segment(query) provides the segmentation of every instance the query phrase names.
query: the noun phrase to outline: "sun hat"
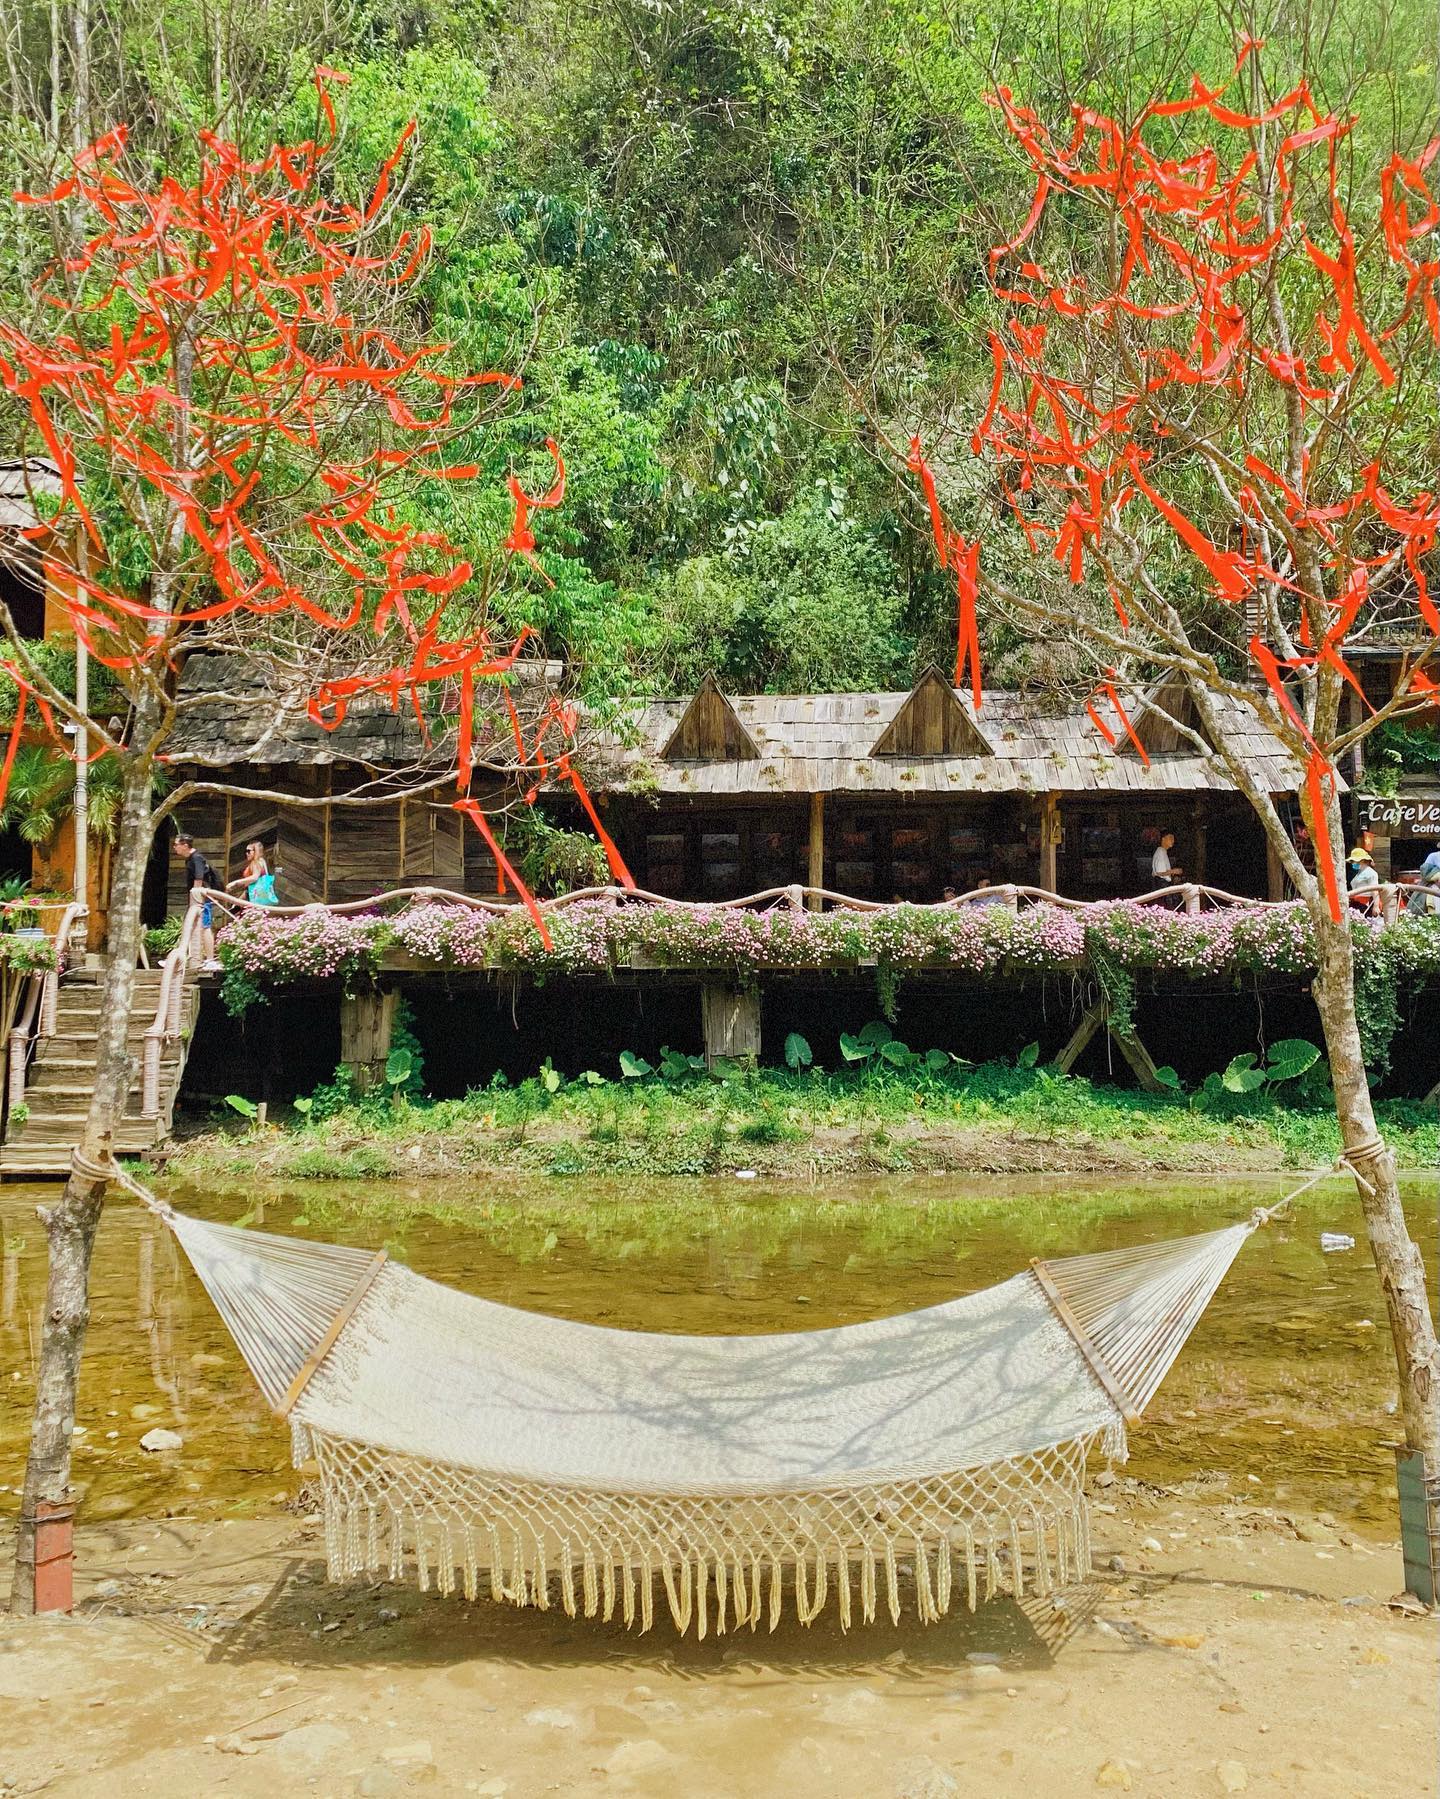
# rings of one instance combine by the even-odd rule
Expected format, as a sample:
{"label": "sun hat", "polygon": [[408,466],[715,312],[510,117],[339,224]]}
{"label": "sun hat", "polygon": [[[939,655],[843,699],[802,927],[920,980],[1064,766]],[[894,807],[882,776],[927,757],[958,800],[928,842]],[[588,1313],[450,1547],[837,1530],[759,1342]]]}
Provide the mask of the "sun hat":
{"label": "sun hat", "polygon": [[1347,859],[1353,861],[1364,861],[1369,862],[1373,860],[1369,851],[1357,846],[1350,851]]}

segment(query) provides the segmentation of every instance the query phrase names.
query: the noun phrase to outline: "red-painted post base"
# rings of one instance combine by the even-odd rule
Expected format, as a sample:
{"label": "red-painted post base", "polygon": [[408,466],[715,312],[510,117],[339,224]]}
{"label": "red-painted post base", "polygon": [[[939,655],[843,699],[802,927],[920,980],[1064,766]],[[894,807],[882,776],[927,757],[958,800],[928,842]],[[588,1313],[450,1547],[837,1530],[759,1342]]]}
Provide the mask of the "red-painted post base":
{"label": "red-painted post base", "polygon": [[34,1602],[34,1613],[70,1613],[73,1608],[73,1521],[75,1508],[72,1502],[41,1502],[36,1507]]}

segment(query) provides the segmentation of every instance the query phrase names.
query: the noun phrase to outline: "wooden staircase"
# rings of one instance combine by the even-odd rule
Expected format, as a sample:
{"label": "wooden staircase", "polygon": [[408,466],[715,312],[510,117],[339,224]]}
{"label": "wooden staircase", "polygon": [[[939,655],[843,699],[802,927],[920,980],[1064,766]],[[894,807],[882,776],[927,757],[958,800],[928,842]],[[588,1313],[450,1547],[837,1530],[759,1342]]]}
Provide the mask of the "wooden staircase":
{"label": "wooden staircase", "polygon": [[[80,969],[63,977],[56,994],[54,1031],[37,1039],[25,1083],[23,1117],[16,1122],[13,1105],[0,1148],[0,1176],[36,1178],[68,1175],[72,1150],[80,1138],[93,1089],[101,1014],[103,970]],[[154,1025],[164,970],[136,972],[127,1042],[133,1065],[129,1095],[114,1147],[118,1154],[146,1155],[169,1136],[173,1108],[198,1010],[198,992],[193,982],[186,982],[180,994],[180,1034],[163,1045],[160,1063],[159,1116],[142,1116],[141,1074],[146,1033]]]}

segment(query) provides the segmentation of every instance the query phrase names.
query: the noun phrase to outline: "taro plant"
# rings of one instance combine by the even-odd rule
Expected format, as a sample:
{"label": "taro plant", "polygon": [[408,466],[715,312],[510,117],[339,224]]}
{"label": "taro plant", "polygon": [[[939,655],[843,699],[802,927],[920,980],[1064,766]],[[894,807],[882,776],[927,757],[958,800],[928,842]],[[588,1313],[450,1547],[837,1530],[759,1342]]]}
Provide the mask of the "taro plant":
{"label": "taro plant", "polygon": [[[1226,1095],[1243,1097],[1311,1076],[1302,1090],[1307,1098],[1314,1096],[1314,1073],[1321,1063],[1321,1051],[1304,1039],[1282,1039],[1271,1045],[1262,1064],[1254,1052],[1244,1052],[1233,1057],[1224,1070],[1207,1074],[1198,1097],[1214,1100]],[[1167,1067],[1156,1072],[1162,1083],[1173,1090],[1178,1090],[1180,1082],[1173,1069]]]}
{"label": "taro plant", "polygon": [[812,1066],[814,1058],[811,1046],[806,1038],[798,1032],[790,1032],[785,1039],[784,1050],[784,1060],[788,1068],[797,1073]]}
{"label": "taro plant", "polygon": [[922,1068],[931,1073],[938,1073],[957,1065],[966,1066],[965,1059],[938,1047],[922,1052],[915,1051],[895,1037],[888,1024],[881,1020],[875,1020],[864,1026],[857,1037],[843,1032],[840,1039],[841,1053],[847,1062],[890,1067],[900,1071],[910,1071]]}
{"label": "taro plant", "polygon": [[704,1055],[693,1055],[671,1049],[667,1046],[661,1046],[659,1072],[663,1080],[672,1081],[685,1080],[698,1075],[703,1077],[708,1071]]}

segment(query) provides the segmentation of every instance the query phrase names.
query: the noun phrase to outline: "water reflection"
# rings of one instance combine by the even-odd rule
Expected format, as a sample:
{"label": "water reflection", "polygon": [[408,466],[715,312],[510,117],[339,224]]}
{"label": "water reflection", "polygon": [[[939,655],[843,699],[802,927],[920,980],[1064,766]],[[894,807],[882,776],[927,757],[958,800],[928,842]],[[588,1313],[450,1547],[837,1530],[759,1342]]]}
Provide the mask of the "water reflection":
{"label": "water reflection", "polygon": [[[1068,1183],[1063,1197],[1032,1184],[929,1179],[839,1183],[821,1192],[713,1180],[602,1187],[547,1181],[368,1188],[321,1184],[271,1189],[263,1197],[177,1192],[176,1203],[198,1214],[393,1251],[424,1273],[500,1301],[621,1328],[750,1333],[844,1323],[931,1304],[1006,1278],[1034,1255],[1065,1255],[1215,1227],[1277,1191],[1239,1182],[1182,1187]],[[1169,1483],[1216,1469],[1260,1503],[1316,1510],[1390,1528],[1394,1378],[1381,1298],[1365,1252],[1326,1256],[1318,1249],[1321,1228],[1364,1234],[1347,1185],[1316,1189],[1293,1219],[1252,1239],[1134,1440],[1131,1473]],[[89,1517],[256,1508],[293,1486],[286,1430],[271,1417],[171,1235],[140,1209],[118,1202],[108,1209],[97,1242],[90,1337],[82,1377],[75,1471]],[[0,1493],[20,1483],[44,1274],[44,1234],[34,1225],[35,1190],[0,1191]],[[181,1433],[183,1450],[150,1456],[138,1442],[156,1424]],[[1430,1196],[1416,1186],[1417,1221]]]}

